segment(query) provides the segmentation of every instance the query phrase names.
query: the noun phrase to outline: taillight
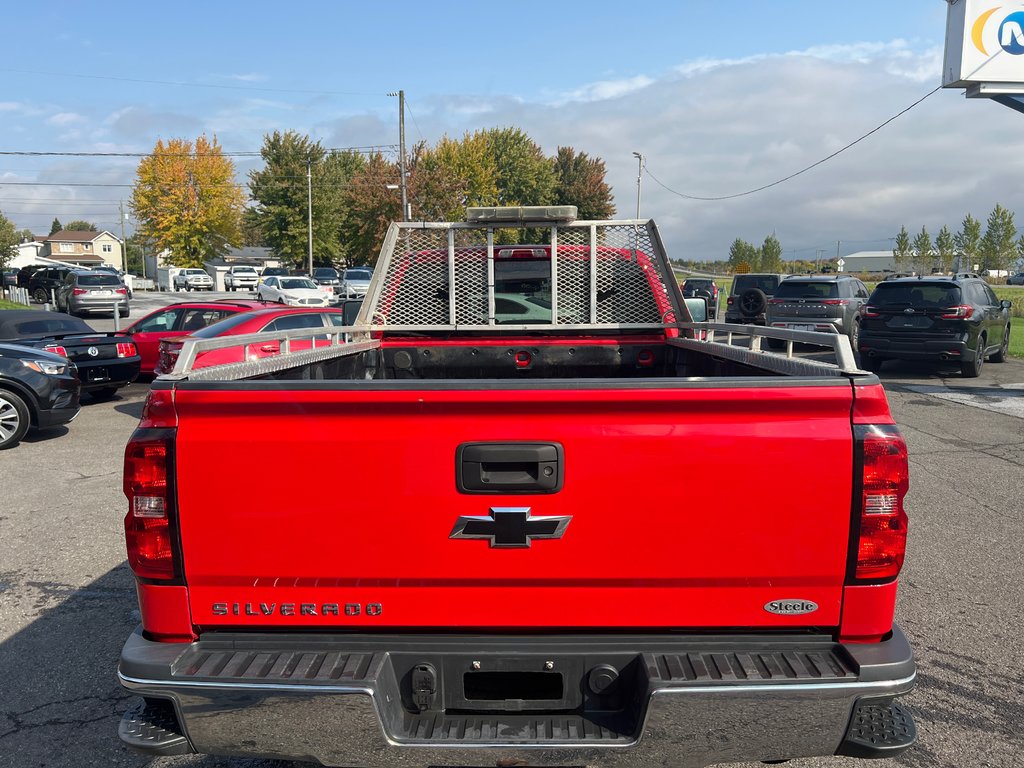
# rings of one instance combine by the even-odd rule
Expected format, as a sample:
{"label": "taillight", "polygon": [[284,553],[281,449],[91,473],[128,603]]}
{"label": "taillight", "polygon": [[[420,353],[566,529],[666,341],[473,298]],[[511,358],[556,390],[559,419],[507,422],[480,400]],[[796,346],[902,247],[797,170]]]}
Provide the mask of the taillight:
{"label": "taillight", "polygon": [[778,299],[774,298],[768,300],[768,303],[773,305],[777,305],[786,303],[786,299]]}
{"label": "taillight", "polygon": [[970,305],[958,305],[946,308],[945,308],[940,316],[943,319],[967,319],[971,318],[974,312],[974,307]]}
{"label": "taillight", "polygon": [[825,299],[820,302],[823,305],[827,305],[831,306],[838,305],[846,305],[849,301],[846,299]]}
{"label": "taillight", "polygon": [[146,579],[171,580],[180,577],[178,566],[173,486],[173,451],[175,430],[171,429],[145,429],[139,428],[132,436],[125,450],[123,488],[129,503],[125,524],[128,563],[137,577]]}
{"label": "taillight", "polygon": [[73,290],[73,295],[83,295],[89,293],[88,289],[76,288],[74,289]]}
{"label": "taillight", "polygon": [[728,297],[727,300],[727,305],[732,306],[734,303],[734,297]]}
{"label": "taillight", "polygon": [[117,356],[120,358],[136,356],[137,352],[135,344],[130,342],[124,342],[116,344],[117,352]]}
{"label": "taillight", "polygon": [[120,288],[115,289],[115,293],[123,295],[127,295],[127,289],[124,287]]}
{"label": "taillight", "polygon": [[67,350],[63,346],[59,345],[49,345],[44,347],[45,351],[60,355],[68,358]]}
{"label": "taillight", "polygon": [[878,312],[877,308],[873,306],[866,305],[862,307],[862,316],[868,318],[877,318],[881,316],[880,312]]}
{"label": "taillight", "polygon": [[856,442],[856,465],[860,475],[856,483],[858,491],[854,501],[854,527],[856,536],[852,550],[850,575],[855,582],[871,582],[888,581],[896,578],[904,563],[908,522],[903,503],[909,484],[908,454],[906,444],[896,428],[890,425],[856,425],[854,429]]}

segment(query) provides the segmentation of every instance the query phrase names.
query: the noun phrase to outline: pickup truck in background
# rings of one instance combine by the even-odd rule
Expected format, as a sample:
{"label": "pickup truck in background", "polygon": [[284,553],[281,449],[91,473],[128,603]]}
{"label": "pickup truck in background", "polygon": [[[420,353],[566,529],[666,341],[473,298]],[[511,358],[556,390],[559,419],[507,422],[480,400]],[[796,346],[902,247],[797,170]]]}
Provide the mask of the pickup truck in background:
{"label": "pickup truck in background", "polygon": [[[916,672],[910,645],[892,620],[906,540],[907,453],[877,377],[857,368],[847,337],[782,329],[693,323],[690,319],[653,221],[576,221],[574,207],[471,209],[467,223],[393,223],[354,326],[185,341],[172,372],[156,380],[125,454],[126,540],[143,618],[121,653],[119,679],[141,698],[121,721],[120,738],[148,755],[199,753],[309,760],[336,766],[688,766],[826,755],[888,758],[915,741],[914,721],[896,699],[913,688]],[[345,456],[358,457],[361,476],[341,500],[300,479]],[[218,348],[277,342],[281,355],[196,369],[197,356]],[[241,492],[235,479],[268,454],[274,456],[274,478],[255,494]],[[825,346],[836,363],[792,355],[796,342]],[[766,338],[784,341],[785,355],[761,349]],[[693,472],[684,496],[672,478]]]}
{"label": "pickup truck in background", "polygon": [[225,289],[230,292],[231,291],[244,290],[255,291],[260,275],[254,267],[245,265],[233,265],[227,269],[223,277]]}

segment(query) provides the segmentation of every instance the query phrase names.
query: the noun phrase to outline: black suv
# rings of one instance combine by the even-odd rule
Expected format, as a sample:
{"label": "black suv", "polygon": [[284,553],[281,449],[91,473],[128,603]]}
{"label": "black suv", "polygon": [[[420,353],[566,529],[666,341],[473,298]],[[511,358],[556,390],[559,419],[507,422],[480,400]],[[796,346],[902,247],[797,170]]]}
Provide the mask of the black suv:
{"label": "black suv", "polygon": [[727,303],[725,323],[751,323],[761,325],[766,325],[766,312],[768,301],[774,294],[778,286],[788,275],[783,274],[750,273],[735,275]]}
{"label": "black suv", "polygon": [[975,274],[964,273],[948,277],[925,277],[888,279],[877,286],[863,308],[859,346],[862,367],[877,371],[885,360],[896,359],[959,363],[963,377],[978,377],[986,357],[994,363],[1004,362],[1009,342],[1011,301],[1000,301],[986,282]]}
{"label": "black suv", "polygon": [[74,270],[67,267],[51,267],[37,270],[31,274],[28,284],[28,289],[32,300],[37,303],[45,303],[53,301],[53,297],[63,282],[66,276]]}

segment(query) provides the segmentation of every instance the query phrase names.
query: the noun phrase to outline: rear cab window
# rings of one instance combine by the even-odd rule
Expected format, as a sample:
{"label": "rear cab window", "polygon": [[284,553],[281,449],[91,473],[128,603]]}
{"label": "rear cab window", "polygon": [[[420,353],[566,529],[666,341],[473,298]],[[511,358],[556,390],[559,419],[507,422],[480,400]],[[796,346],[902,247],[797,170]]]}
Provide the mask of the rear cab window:
{"label": "rear cab window", "polygon": [[961,291],[959,286],[948,282],[940,283],[917,282],[909,283],[892,282],[879,284],[871,298],[871,303],[876,306],[901,306],[919,308],[944,308],[961,304]]}
{"label": "rear cab window", "polygon": [[839,285],[833,281],[824,281],[816,282],[787,280],[779,284],[775,292],[775,298],[787,298],[822,299],[839,297]]}
{"label": "rear cab window", "polygon": [[113,275],[93,274],[83,274],[78,276],[77,282],[79,286],[88,287],[111,286],[121,286],[121,280]]}
{"label": "rear cab window", "polygon": [[775,275],[739,275],[734,280],[732,293],[737,295],[745,291],[752,289],[757,289],[769,295],[773,295],[780,285],[779,278]]}

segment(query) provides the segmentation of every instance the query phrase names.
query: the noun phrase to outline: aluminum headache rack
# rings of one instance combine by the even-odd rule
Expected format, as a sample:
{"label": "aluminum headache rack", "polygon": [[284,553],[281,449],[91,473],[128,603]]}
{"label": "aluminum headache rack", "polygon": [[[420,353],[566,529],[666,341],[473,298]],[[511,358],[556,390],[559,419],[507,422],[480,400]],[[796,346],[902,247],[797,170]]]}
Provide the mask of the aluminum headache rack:
{"label": "aluminum headache rack", "polygon": [[[687,318],[668,258],[653,220],[575,221],[576,206],[469,208],[466,222],[392,222],[385,238],[376,269],[356,322],[393,331],[462,331],[504,329],[539,331],[546,329],[662,329],[665,323]],[[511,317],[496,317],[500,305],[523,299],[523,292],[503,293],[503,284],[514,282],[517,269],[523,276],[527,300],[544,309],[547,317],[531,317],[529,323],[516,324]],[[503,275],[496,279],[496,264]]]}

